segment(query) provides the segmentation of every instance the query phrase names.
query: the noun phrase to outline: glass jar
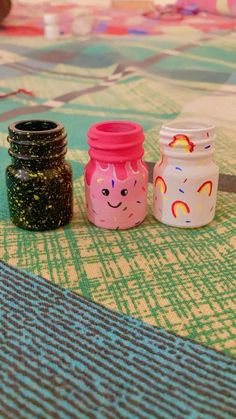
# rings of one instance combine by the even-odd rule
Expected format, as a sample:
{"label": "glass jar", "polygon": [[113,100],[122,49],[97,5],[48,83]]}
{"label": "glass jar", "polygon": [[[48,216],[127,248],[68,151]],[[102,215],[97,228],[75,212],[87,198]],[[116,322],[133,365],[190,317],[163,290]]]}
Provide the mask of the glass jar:
{"label": "glass jar", "polygon": [[10,215],[12,222],[16,225],[25,229],[40,231],[58,228],[68,223],[72,216],[72,208],[73,204],[72,193],[72,172],[69,164],[65,162],[65,156],[67,149],[66,132],[62,124],[51,121],[37,120],[30,120],[11,123],[8,128],[9,132],[8,140],[10,145],[9,154],[13,163],[6,168],[6,181]]}
{"label": "glass jar", "polygon": [[142,161],[143,149],[142,145],[144,138],[142,127],[137,123],[125,121],[108,121],[93,124],[88,131],[88,139],[90,160],[85,167],[85,190],[87,213],[89,221],[99,227],[111,229],[125,229],[136,226],[142,222],[146,216],[147,206],[147,192],[148,172],[146,166]]}
{"label": "glass jar", "polygon": [[214,217],[218,184],[219,170],[213,159],[213,144],[215,133],[214,126],[207,123],[188,120],[176,120],[162,127],[160,133],[160,146],[161,158],[160,162],[155,165],[154,174],[153,213],[156,219],[161,222],[172,226],[181,227],[198,227],[203,226],[211,222]]}

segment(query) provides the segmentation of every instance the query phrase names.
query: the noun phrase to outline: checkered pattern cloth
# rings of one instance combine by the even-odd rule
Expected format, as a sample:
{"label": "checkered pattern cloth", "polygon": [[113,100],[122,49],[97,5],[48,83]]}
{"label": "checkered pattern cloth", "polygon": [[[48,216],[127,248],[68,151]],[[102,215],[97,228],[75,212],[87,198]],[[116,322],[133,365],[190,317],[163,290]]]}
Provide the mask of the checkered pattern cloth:
{"label": "checkered pattern cloth", "polygon": [[114,418],[140,419],[200,418],[234,419],[236,407],[236,361],[216,351],[158,328],[153,327],[137,320],[111,311],[97,304],[58,287],[32,274],[27,274],[0,262],[0,286],[1,332],[4,338],[0,346],[1,369],[0,374],[0,417],[12,419],[53,418],[64,419],[73,418],[86,419],[91,418],[95,419]]}
{"label": "checkered pattern cloth", "polygon": [[[0,258],[11,264],[32,272],[116,311],[132,315],[150,324],[160,326],[232,355],[236,353],[233,323],[235,316],[235,296],[235,194],[219,191],[216,218],[209,226],[194,230],[175,229],[158,223],[153,219],[151,212],[151,201],[152,189],[150,184],[149,212],[145,222],[137,228],[125,231],[110,231],[99,229],[89,224],[84,213],[83,167],[87,159],[86,130],[91,123],[101,120],[118,118],[135,120],[143,125],[145,133],[145,160],[156,162],[159,156],[157,134],[162,123],[179,116],[207,117],[217,124],[216,157],[221,173],[231,175],[235,174],[236,152],[236,135],[235,120],[236,94],[235,32],[216,29],[206,33],[184,24],[169,25],[158,37],[87,37],[79,39],[66,38],[53,44],[41,38],[1,38],[0,90],[2,94],[17,93],[0,99],[0,179],[1,183],[0,228]],[[30,118],[60,120],[68,131],[69,148],[67,156],[74,172],[74,217],[70,225],[55,231],[37,233],[21,230],[11,224],[8,212],[4,177],[5,167],[10,161],[7,151],[7,126],[10,121]]]}

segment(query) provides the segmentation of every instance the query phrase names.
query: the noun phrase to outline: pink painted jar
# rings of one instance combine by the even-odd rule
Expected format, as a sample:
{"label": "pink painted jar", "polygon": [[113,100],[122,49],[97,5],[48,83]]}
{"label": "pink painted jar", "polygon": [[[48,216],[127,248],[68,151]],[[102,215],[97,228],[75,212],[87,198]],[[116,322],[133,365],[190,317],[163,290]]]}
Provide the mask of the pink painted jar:
{"label": "pink painted jar", "polygon": [[110,229],[127,229],[136,226],[142,222],[146,216],[147,206],[147,192],[148,172],[146,166],[141,159],[144,152],[142,144],[144,139],[142,127],[137,123],[126,121],[103,121],[91,125],[88,131],[88,140],[90,160],[86,165],[84,170],[85,178],[86,213],[89,221],[99,227]]}

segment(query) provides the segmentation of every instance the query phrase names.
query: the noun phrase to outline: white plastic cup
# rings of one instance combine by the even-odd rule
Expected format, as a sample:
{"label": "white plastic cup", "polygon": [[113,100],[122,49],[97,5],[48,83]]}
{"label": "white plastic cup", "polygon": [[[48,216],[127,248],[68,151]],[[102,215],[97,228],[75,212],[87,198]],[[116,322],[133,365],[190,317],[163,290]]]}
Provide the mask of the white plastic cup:
{"label": "white plastic cup", "polygon": [[43,18],[44,24],[44,35],[46,39],[51,40],[56,40],[58,39],[60,35],[60,31],[59,27],[58,18],[56,14],[51,13],[47,13],[46,15],[45,13]]}
{"label": "white plastic cup", "polygon": [[47,25],[53,25],[58,24],[58,18],[56,14],[52,13],[45,13],[43,17],[44,24]]}
{"label": "white plastic cup", "polygon": [[219,173],[219,169],[213,159],[213,155],[214,151],[213,144],[215,136],[215,127],[208,123],[191,120],[177,120],[162,126],[160,133],[160,144],[161,160],[155,165],[153,181],[154,182],[153,191],[153,215],[158,221],[171,226],[189,228],[204,226],[213,220],[215,213]]}

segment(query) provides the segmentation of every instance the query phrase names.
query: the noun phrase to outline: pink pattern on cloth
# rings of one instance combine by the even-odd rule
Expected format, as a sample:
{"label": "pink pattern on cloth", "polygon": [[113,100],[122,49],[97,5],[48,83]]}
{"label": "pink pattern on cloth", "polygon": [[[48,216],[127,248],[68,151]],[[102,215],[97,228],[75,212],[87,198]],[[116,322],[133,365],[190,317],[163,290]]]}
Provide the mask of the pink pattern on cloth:
{"label": "pink pattern on cloth", "polygon": [[206,0],[208,1],[202,0],[178,0],[176,4],[179,7],[184,7],[193,5],[193,4],[199,8],[199,10],[208,12],[213,13],[226,14],[232,16],[236,16],[236,0]]}
{"label": "pink pattern on cloth", "polygon": [[[168,6],[161,6],[157,9],[162,11],[161,18],[151,19],[139,13],[130,12],[122,13],[111,8],[106,8],[99,6],[99,4],[85,8],[77,3],[69,2],[64,5],[63,1],[52,4],[48,1],[41,3],[25,3],[22,1],[13,5],[10,15],[5,19],[0,30],[4,35],[23,36],[36,36],[43,35],[43,13],[55,13],[58,17],[61,34],[67,34],[71,33],[71,26],[74,15],[82,11],[89,10],[89,15],[94,17],[93,33],[102,33],[112,35],[126,35],[127,33],[147,35],[164,34],[166,27],[179,25],[182,23],[198,29],[204,32],[208,32],[214,29],[227,29],[234,28],[236,23],[234,19],[229,19],[236,16],[236,0],[177,0],[176,4],[169,8],[169,13],[167,13]],[[201,15],[196,14],[188,16],[184,12],[177,9],[182,8],[190,8],[195,5],[198,11],[205,11],[209,14],[204,17],[204,23]],[[134,20],[138,21],[138,25]]]}

